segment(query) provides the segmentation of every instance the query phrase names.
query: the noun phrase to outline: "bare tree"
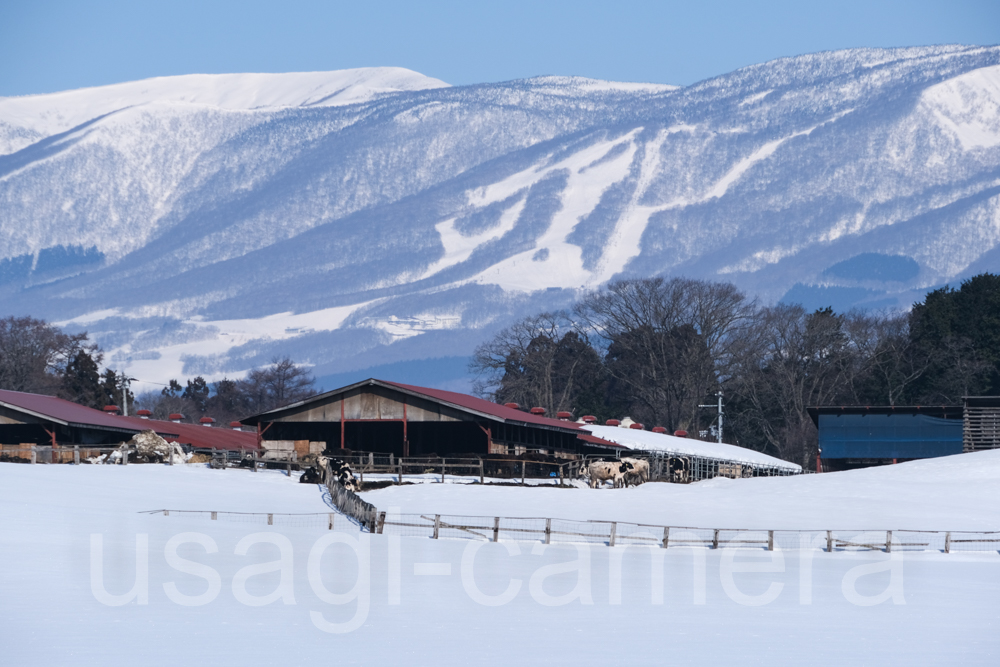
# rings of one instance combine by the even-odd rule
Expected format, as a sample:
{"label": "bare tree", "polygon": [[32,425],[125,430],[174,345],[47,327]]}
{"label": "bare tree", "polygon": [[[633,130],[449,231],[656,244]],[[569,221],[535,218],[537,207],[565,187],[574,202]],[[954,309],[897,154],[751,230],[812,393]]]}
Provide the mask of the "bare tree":
{"label": "bare tree", "polygon": [[309,371],[296,365],[288,356],[282,358],[274,357],[270,366],[251,370],[244,379],[239,382],[240,388],[245,398],[247,410],[252,413],[265,412],[303,399],[315,393],[315,381]]}
{"label": "bare tree", "polygon": [[587,295],[575,309],[587,331],[603,342],[607,351],[607,367],[616,388],[632,406],[633,416],[673,428],[697,428],[699,404],[706,396],[714,392],[730,374],[734,352],[745,330],[752,324],[757,308],[756,303],[747,299],[734,285],[677,278],[669,280],[655,278],[612,282],[604,289]]}
{"label": "bare tree", "polygon": [[469,369],[478,376],[473,388],[476,394],[500,402],[513,402],[532,407],[544,407],[550,413],[575,409],[579,398],[601,381],[601,363],[598,355],[584,338],[575,330],[565,313],[544,313],[537,316],[526,318],[503,330],[475,350]]}
{"label": "bare tree", "polygon": [[87,333],[69,335],[62,332],[59,328],[40,320],[28,317],[10,317],[0,319],[0,388],[24,392],[55,394],[61,386],[66,366],[82,350],[94,354],[98,352],[97,345],[87,344]]}

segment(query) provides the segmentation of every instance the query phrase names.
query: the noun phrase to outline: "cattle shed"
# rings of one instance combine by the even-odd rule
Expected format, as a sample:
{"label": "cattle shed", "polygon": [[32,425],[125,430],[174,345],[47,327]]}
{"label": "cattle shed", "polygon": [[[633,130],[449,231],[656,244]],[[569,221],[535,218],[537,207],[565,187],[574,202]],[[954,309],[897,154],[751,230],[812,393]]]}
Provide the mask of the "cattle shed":
{"label": "cattle shed", "polygon": [[295,451],[347,450],[386,453],[407,457],[411,456],[473,454],[519,455],[530,451],[562,458],[574,458],[582,454],[614,452],[625,448],[582,431],[576,422],[549,418],[460,393],[373,379],[320,394],[287,406],[243,419],[243,423],[257,426],[264,448],[287,449],[294,443]]}
{"label": "cattle shed", "polygon": [[211,448],[232,450],[257,449],[256,433],[220,428],[212,428],[194,424],[123,416],[94,409],[52,396],[0,390],[0,444],[21,446],[30,445],[61,447],[79,445],[112,446],[128,440],[135,434],[144,430],[152,430],[168,441],[197,448]]}
{"label": "cattle shed", "polygon": [[963,406],[824,406],[809,408],[809,413],[818,430],[820,455],[824,470],[840,470],[958,454],[963,452]]}

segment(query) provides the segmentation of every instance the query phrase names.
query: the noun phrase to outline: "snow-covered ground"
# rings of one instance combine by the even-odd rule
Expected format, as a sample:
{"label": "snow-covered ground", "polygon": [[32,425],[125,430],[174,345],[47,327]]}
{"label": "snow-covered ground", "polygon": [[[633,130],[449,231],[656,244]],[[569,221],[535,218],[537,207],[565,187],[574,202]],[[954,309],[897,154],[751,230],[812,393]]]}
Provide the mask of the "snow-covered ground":
{"label": "snow-covered ground", "polygon": [[[993,551],[974,554],[722,550],[493,543],[365,535],[352,530],[243,524],[182,515],[142,514],[156,508],[257,512],[329,512],[318,487],[299,484],[278,472],[219,471],[197,466],[57,466],[0,464],[0,630],[3,664],[305,664],[318,660],[340,664],[428,663],[660,664],[820,664],[995,665],[1000,651],[994,627],[1000,607],[1000,555]],[[988,452],[853,472],[770,479],[716,480],[688,485],[649,484],[628,490],[525,488],[429,483],[364,493],[379,509],[447,513],[555,516],[727,527],[993,529],[1000,527],[1000,452]],[[136,544],[149,546],[138,561],[148,574],[136,580]]]}

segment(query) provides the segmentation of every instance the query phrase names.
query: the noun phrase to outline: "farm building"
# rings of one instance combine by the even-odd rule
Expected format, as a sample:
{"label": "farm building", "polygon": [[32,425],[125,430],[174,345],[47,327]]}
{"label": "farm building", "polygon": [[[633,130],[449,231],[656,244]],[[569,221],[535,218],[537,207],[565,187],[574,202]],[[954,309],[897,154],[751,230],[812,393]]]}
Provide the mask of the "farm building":
{"label": "farm building", "polygon": [[144,418],[140,416],[128,417],[83,406],[57,397],[4,390],[0,390],[0,444],[7,446],[52,446],[54,451],[62,447],[78,445],[105,446],[114,445],[130,439],[133,435],[144,430],[151,429],[168,441],[197,448],[213,448],[231,450],[257,449],[256,434],[227,428],[208,428],[204,425]]}
{"label": "farm building", "polygon": [[586,425],[582,427],[602,439],[612,441],[629,448],[631,457],[637,455],[649,460],[654,469],[658,466],[668,472],[663,472],[658,476],[675,481],[695,481],[717,477],[739,478],[744,477],[794,475],[802,472],[801,466],[749,449],[729,444],[705,441],[689,438],[681,431],[682,437],[661,432],[625,427],[631,421],[626,418],[616,425]]}
{"label": "farm building", "polygon": [[823,470],[832,471],[950,455],[963,452],[964,408],[960,406],[827,406],[809,408],[809,413],[819,432],[819,447]]}
{"label": "farm building", "polygon": [[242,419],[243,423],[257,426],[265,449],[293,449],[299,454],[320,452],[327,448],[386,453],[405,457],[430,455],[487,454],[517,455],[532,451],[560,458],[573,458],[590,453],[612,454],[623,447],[590,434],[572,420],[547,418],[536,409],[529,412],[455,392],[369,379],[274,410]]}

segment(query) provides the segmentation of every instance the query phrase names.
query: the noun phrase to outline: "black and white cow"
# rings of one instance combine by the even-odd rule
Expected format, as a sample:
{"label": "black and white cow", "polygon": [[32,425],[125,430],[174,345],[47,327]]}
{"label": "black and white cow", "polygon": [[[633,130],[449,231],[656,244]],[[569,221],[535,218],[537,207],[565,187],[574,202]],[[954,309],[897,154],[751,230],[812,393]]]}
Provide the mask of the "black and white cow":
{"label": "black and white cow", "polygon": [[633,470],[633,465],[626,461],[594,461],[581,470],[581,474],[588,476],[590,480],[590,488],[594,489],[598,486],[609,480],[613,482],[613,488],[619,488],[624,486],[624,479],[626,474]]}
{"label": "black and white cow", "polygon": [[321,455],[318,459],[318,465],[321,469],[328,466],[330,473],[331,479],[335,480],[345,488],[351,491],[356,492],[360,490],[360,486],[357,480],[354,476],[349,464],[341,460],[331,458]]}

